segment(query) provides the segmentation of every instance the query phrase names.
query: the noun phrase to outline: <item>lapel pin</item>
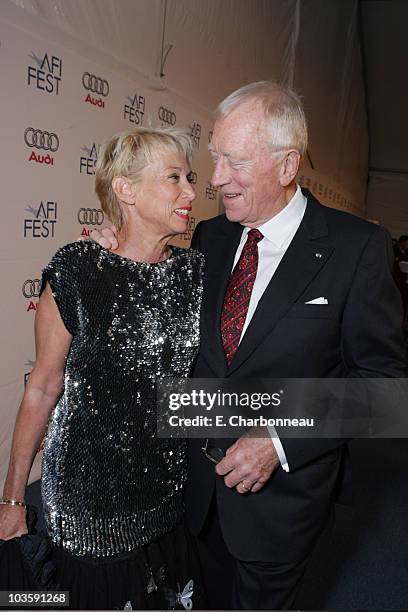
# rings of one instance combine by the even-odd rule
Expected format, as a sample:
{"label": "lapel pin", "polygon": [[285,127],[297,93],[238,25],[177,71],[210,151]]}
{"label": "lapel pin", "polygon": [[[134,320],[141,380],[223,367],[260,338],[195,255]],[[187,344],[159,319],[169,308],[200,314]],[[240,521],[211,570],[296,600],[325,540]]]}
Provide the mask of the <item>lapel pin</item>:
{"label": "lapel pin", "polygon": [[318,252],[316,252],[315,255],[317,258],[321,258],[322,257],[322,253]]}

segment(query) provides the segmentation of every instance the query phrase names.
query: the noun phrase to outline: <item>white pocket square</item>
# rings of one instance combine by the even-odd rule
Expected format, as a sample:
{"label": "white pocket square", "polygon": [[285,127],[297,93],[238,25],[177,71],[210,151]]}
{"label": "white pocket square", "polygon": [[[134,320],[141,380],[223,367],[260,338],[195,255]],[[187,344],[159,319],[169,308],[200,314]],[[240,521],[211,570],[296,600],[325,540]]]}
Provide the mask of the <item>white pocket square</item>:
{"label": "white pocket square", "polygon": [[323,305],[327,305],[329,304],[328,300],[324,297],[319,297],[312,300],[305,302],[305,304],[314,304]]}

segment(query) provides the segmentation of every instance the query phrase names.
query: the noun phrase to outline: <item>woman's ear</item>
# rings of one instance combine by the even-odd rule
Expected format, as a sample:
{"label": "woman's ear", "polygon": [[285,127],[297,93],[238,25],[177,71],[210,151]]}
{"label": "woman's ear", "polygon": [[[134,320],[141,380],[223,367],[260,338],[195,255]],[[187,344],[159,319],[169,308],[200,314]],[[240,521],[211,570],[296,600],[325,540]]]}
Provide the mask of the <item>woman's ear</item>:
{"label": "woman's ear", "polygon": [[134,205],[135,203],[134,185],[127,177],[119,176],[112,179],[112,188],[119,201],[123,202],[129,205]]}

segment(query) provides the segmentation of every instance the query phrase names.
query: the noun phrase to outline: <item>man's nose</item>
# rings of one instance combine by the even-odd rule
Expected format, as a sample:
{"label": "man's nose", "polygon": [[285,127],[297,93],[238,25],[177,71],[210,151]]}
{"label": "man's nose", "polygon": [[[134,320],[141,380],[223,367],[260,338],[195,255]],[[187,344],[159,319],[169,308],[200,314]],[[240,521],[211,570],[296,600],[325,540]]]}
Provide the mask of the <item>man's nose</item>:
{"label": "man's nose", "polygon": [[211,182],[214,187],[219,187],[226,184],[230,181],[229,173],[229,169],[228,165],[226,161],[222,156],[215,162],[215,165],[212,177]]}

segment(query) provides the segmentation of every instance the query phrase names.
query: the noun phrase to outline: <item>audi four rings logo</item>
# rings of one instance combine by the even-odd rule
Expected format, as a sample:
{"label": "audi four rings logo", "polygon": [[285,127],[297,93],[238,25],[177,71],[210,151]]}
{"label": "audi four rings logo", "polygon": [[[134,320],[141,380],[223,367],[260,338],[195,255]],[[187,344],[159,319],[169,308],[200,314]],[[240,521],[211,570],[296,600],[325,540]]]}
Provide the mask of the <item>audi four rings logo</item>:
{"label": "audi four rings logo", "polygon": [[109,84],[107,80],[101,78],[91,74],[89,72],[85,72],[82,77],[82,81],[84,88],[96,94],[101,95],[105,97],[109,94]]}
{"label": "audi four rings logo", "polygon": [[40,294],[41,284],[41,279],[29,279],[24,282],[22,289],[23,296],[28,299],[34,298],[38,298]]}
{"label": "audi four rings logo", "polygon": [[158,111],[158,116],[160,120],[167,124],[172,126],[175,125],[176,121],[176,114],[172,111],[162,106],[161,106]]}
{"label": "audi four rings logo", "polygon": [[59,138],[55,133],[51,133],[30,127],[28,127],[24,133],[24,140],[27,145],[32,148],[42,149],[46,151],[56,152],[59,147]]}
{"label": "audi four rings logo", "polygon": [[82,208],[79,209],[77,217],[80,224],[93,225],[101,225],[104,219],[104,215],[103,211],[99,209]]}

